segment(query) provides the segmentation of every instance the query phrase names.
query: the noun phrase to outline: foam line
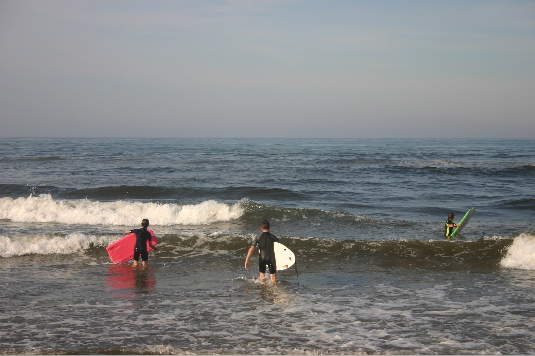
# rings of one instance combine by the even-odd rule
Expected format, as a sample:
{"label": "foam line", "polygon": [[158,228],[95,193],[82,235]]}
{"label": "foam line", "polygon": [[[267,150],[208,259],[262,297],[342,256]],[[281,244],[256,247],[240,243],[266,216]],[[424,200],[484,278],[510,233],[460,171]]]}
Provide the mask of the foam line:
{"label": "foam line", "polygon": [[79,224],[102,225],[131,225],[133,221],[137,221],[147,217],[151,219],[151,224],[167,226],[179,224],[194,225],[203,225],[215,222],[228,221],[241,217],[245,210],[240,203],[230,204],[221,203],[214,200],[208,200],[198,204],[188,205],[166,204],[147,202],[120,201],[104,202],[85,200],[56,200],[49,194],[43,194],[38,196],[32,196],[25,198],[0,198],[0,219],[5,219],[13,222]]}

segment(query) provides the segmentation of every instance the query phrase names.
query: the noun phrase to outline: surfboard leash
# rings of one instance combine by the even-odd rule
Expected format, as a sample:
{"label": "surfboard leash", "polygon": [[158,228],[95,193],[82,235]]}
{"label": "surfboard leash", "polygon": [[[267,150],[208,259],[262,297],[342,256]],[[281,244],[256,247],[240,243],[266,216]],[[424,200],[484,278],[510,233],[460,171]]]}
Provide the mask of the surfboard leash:
{"label": "surfboard leash", "polygon": [[300,285],[299,281],[299,277],[297,267],[297,263],[294,263],[294,269],[295,267],[297,281],[298,287],[297,289],[299,289]]}

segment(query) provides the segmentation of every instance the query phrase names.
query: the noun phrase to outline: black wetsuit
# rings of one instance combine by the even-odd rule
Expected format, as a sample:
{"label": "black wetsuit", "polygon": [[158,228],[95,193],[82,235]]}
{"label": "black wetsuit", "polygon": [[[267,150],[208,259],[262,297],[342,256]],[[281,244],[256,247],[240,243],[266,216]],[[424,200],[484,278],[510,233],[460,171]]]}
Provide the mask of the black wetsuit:
{"label": "black wetsuit", "polygon": [[455,226],[450,227],[447,225],[454,225],[454,223],[453,221],[448,219],[445,224],[445,236],[448,237],[453,233]]}
{"label": "black wetsuit", "polygon": [[150,232],[145,228],[138,229],[130,230],[130,232],[136,234],[136,243],[134,247],[134,260],[137,261],[141,255],[142,261],[148,261],[147,240],[150,240],[152,243],[152,238]]}
{"label": "black wetsuit", "polygon": [[270,274],[275,274],[277,269],[276,268],[276,262],[274,252],[274,242],[279,242],[276,236],[268,232],[265,232],[260,235],[253,241],[252,246],[258,246],[260,251],[259,256],[259,269],[260,273],[266,273],[266,267],[268,267]]}

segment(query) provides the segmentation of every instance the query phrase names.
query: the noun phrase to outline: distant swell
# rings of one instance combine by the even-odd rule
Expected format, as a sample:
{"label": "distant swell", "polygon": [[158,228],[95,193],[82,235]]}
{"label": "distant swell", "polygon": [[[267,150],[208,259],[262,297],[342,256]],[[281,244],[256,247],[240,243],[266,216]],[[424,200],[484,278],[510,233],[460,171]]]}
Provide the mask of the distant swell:
{"label": "distant swell", "polygon": [[110,186],[108,187],[101,187],[84,189],[80,189],[64,192],[61,196],[71,199],[102,199],[106,200],[125,199],[169,200],[207,199],[238,200],[244,198],[256,199],[261,197],[265,199],[304,199],[304,196],[285,189],[249,187],[200,188],[184,187],[173,188],[152,186]]}
{"label": "distant swell", "polygon": [[4,185],[0,184],[0,192],[4,196],[8,196],[14,198],[31,195],[37,196],[44,194],[52,194],[55,198],[76,199],[110,200],[129,199],[152,200],[207,200],[211,199],[232,200],[238,200],[244,198],[249,198],[255,200],[265,199],[270,200],[286,199],[291,200],[308,200],[307,196],[287,189],[277,188],[251,187],[234,187],[234,186],[219,188],[207,187],[178,187],[142,186],[129,186],[125,185],[115,186],[94,187],[79,189],[59,188],[51,186]]}
{"label": "distant swell", "polygon": [[535,199],[531,198],[525,198],[527,199],[511,200],[503,203],[503,207],[518,210],[531,210],[535,211]]}

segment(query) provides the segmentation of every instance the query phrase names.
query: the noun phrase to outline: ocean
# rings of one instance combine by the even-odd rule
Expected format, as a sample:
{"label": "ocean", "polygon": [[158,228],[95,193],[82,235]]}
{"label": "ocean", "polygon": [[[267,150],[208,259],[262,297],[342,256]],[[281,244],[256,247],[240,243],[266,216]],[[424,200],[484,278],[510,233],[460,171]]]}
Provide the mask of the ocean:
{"label": "ocean", "polygon": [[[380,354],[535,354],[535,140],[471,139],[307,139],[0,138],[0,354],[270,354],[275,355]],[[264,218],[271,222],[271,232],[296,253],[296,265],[277,274],[278,286],[258,282],[257,252],[246,271],[243,259]],[[147,269],[131,268],[131,263],[112,265],[105,247],[124,236],[124,230],[138,228],[143,218],[150,219],[150,227],[159,239],[159,251],[150,253]],[[472,206],[477,209],[470,222],[454,240],[443,237],[447,212],[453,212],[457,223]]]}

